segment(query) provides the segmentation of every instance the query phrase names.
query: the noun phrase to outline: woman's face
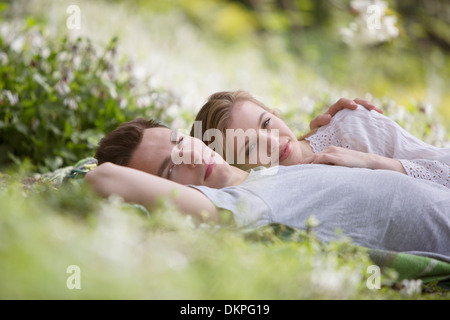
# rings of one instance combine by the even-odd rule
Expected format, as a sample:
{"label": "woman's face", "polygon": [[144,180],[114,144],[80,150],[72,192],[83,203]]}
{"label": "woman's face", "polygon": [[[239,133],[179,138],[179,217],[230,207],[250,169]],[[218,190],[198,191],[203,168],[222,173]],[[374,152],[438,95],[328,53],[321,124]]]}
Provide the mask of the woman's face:
{"label": "woman's face", "polygon": [[[300,163],[302,159],[302,152],[294,134],[282,120],[273,114],[251,101],[240,101],[234,105],[231,114],[230,122],[226,128],[226,138],[225,145],[227,161],[244,170],[263,165],[292,165]],[[267,158],[271,158],[271,163],[267,163]],[[234,159],[230,159],[231,151]],[[238,130],[242,128],[243,132]]]}

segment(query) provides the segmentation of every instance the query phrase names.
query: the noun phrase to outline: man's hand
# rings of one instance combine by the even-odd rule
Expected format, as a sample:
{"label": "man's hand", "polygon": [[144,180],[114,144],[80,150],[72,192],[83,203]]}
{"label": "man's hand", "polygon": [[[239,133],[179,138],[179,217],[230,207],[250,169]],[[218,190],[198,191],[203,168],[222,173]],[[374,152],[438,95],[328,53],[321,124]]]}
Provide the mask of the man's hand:
{"label": "man's hand", "polygon": [[379,155],[362,152],[334,146],[330,146],[322,151],[303,159],[302,164],[326,164],[350,167],[355,168],[382,169],[387,170],[391,170],[407,174],[400,161],[395,159],[384,157]]}
{"label": "man's hand", "polygon": [[342,109],[347,108],[352,110],[356,109],[358,104],[363,106],[369,110],[374,110],[382,114],[383,110],[376,107],[368,101],[363,99],[357,98],[353,100],[345,98],[342,98],[332,105],[331,105],[327,112],[318,116],[310,122],[310,129],[312,130],[328,124],[333,116]]}

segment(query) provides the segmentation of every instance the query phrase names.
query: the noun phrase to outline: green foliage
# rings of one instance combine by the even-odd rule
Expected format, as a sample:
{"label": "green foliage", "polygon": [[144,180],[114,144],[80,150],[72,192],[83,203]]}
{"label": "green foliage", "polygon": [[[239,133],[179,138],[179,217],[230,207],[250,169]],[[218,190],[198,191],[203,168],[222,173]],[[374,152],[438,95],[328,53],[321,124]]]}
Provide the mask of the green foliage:
{"label": "green foliage", "polygon": [[162,92],[149,87],[146,81],[138,81],[134,75],[132,62],[118,55],[117,38],[113,38],[108,44],[98,49],[87,39],[79,38],[73,41],[67,38],[56,40],[49,39],[42,34],[37,27],[22,26],[21,31],[9,33],[8,38],[0,38],[0,135],[1,152],[0,165],[5,165],[14,161],[17,165],[24,158],[29,158],[39,171],[54,170],[64,165],[71,165],[81,158],[92,155],[100,138],[123,122],[128,121],[138,116],[159,118],[170,122],[171,118],[163,113],[163,107],[174,102],[175,98],[168,92]]}

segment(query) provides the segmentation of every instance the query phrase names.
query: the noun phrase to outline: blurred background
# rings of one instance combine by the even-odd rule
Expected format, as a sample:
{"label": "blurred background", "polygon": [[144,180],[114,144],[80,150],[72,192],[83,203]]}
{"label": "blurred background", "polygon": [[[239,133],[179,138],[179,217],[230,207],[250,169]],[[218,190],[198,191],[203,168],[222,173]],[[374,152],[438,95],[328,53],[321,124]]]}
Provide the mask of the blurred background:
{"label": "blurred background", "polygon": [[322,0],[186,0],[86,1],[13,0],[0,2],[1,14],[0,95],[1,164],[19,163],[25,158],[30,159],[39,171],[52,170],[92,154],[98,139],[118,124],[139,115],[159,118],[176,128],[189,129],[196,112],[214,91],[242,89],[249,91],[269,106],[280,110],[286,120],[299,135],[307,132],[310,119],[341,97],[365,98],[382,107],[388,115],[419,137],[438,146],[448,146],[450,126],[450,93],[448,89],[450,76],[450,2],[446,0]]}

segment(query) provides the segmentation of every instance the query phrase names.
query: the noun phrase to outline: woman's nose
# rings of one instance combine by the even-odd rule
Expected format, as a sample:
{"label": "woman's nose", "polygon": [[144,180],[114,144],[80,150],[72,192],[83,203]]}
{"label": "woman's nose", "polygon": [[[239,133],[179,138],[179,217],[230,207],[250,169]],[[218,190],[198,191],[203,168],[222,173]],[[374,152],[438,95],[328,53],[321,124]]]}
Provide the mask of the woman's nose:
{"label": "woman's nose", "polygon": [[278,130],[262,130],[260,133],[259,137],[260,141],[258,141],[260,147],[264,148],[263,151],[264,151],[269,155],[274,152],[278,152],[279,144],[279,137]]}
{"label": "woman's nose", "polygon": [[191,153],[191,161],[192,161],[190,165],[193,167],[194,167],[199,164],[202,164],[202,154],[197,150],[192,150]]}

